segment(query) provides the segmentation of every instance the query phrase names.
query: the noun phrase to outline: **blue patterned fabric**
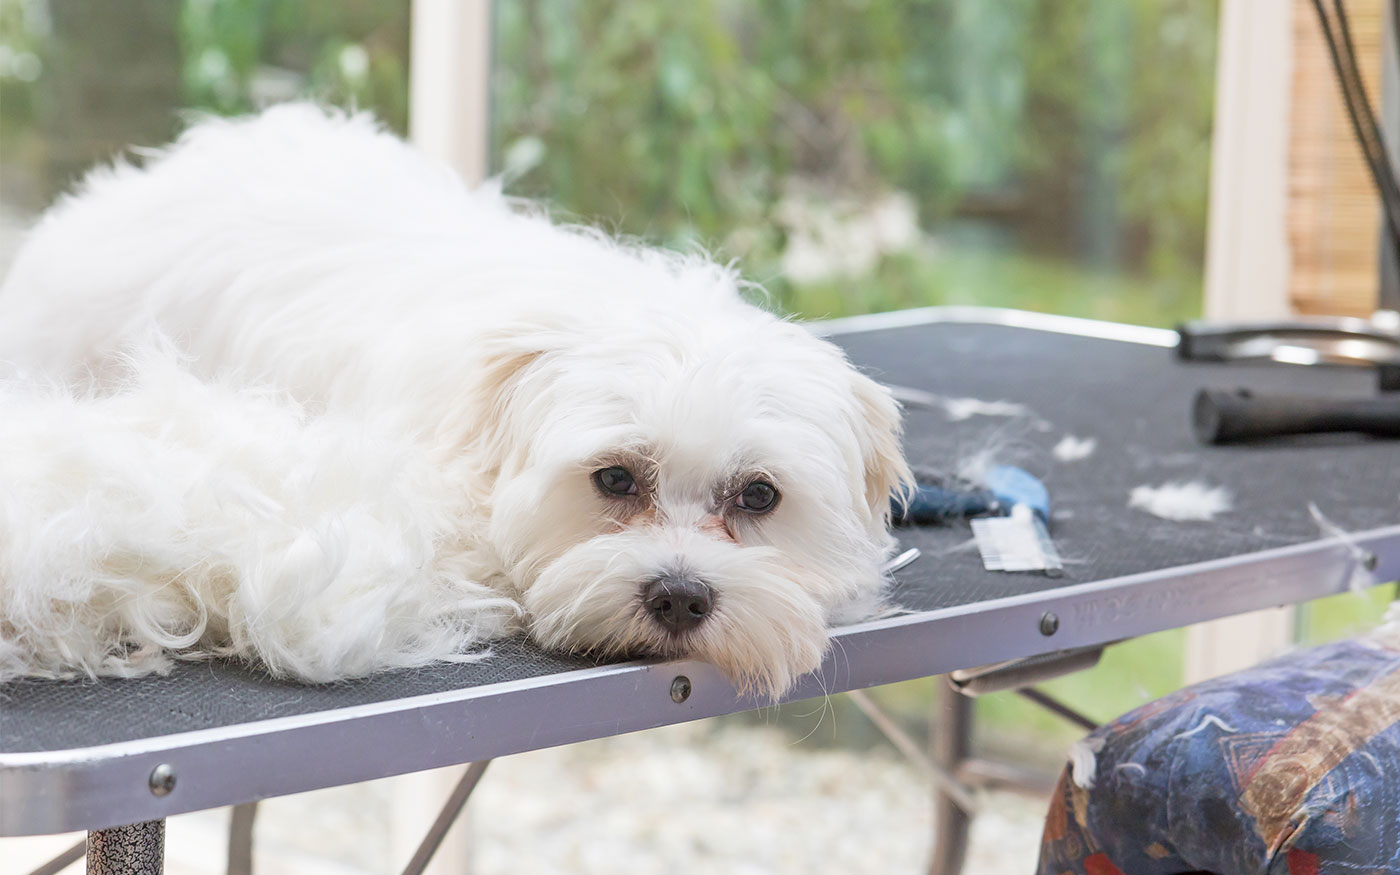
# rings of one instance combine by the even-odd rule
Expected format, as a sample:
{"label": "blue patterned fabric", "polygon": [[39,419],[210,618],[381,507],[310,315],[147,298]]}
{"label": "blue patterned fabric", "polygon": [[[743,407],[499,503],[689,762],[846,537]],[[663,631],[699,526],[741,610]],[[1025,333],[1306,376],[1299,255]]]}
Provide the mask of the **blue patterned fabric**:
{"label": "blue patterned fabric", "polygon": [[1039,875],[1162,875],[1199,871],[1227,875],[1341,875],[1345,873],[1400,873],[1400,649],[1395,641],[1379,635],[1300,651],[1249,670],[1189,687],[1128,713],[1085,738],[1086,753],[1095,751],[1092,782],[1082,767],[1077,784],[1069,767],[1062,776],[1044,826]]}

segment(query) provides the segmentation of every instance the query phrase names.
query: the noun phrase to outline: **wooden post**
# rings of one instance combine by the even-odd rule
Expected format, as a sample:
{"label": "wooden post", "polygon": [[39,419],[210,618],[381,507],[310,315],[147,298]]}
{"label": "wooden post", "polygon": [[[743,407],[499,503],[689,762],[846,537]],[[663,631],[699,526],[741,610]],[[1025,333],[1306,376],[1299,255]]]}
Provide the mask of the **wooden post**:
{"label": "wooden post", "polygon": [[[1288,150],[1293,58],[1293,7],[1273,0],[1223,0],[1220,15],[1205,282],[1205,316],[1211,320],[1234,321],[1289,315]],[[1191,682],[1253,665],[1290,644],[1295,626],[1292,607],[1262,611],[1189,627],[1187,634],[1185,680]]]}
{"label": "wooden post", "polygon": [[413,0],[410,51],[410,139],[426,152],[452,165],[472,185],[480,182],[487,176],[489,155],[489,120],[492,37],[490,0]]}
{"label": "wooden post", "polygon": [[[410,42],[410,139],[425,152],[453,166],[469,184],[479,184],[488,174],[490,133],[489,120],[492,37],[490,0],[413,0]],[[466,769],[456,767],[412,774],[393,779],[393,811],[391,823],[391,846],[397,866],[407,862]],[[466,811],[448,833],[425,875],[461,875],[470,869]]]}

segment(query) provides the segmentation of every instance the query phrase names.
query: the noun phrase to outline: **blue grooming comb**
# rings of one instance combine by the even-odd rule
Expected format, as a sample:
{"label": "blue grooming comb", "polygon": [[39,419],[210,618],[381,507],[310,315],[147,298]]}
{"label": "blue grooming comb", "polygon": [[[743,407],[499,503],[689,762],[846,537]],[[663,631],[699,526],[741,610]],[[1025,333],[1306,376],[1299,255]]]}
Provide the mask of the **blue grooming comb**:
{"label": "blue grooming comb", "polygon": [[941,485],[919,484],[906,504],[898,494],[892,500],[893,521],[899,525],[915,525],[934,524],[957,518],[1008,515],[1017,504],[1029,507],[1046,524],[1050,517],[1050,501],[1047,489],[1041,481],[1023,469],[1008,465],[997,465],[988,470],[981,484],[957,488]]}

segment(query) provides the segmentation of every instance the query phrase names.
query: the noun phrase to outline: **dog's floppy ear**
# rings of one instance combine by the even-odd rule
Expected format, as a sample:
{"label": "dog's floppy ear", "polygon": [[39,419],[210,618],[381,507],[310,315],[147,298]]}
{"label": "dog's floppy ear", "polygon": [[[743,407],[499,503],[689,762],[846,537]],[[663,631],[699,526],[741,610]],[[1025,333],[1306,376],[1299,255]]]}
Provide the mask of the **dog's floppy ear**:
{"label": "dog's floppy ear", "polygon": [[466,418],[455,422],[444,422],[443,427],[450,431],[444,437],[462,447],[482,451],[493,466],[502,464],[507,447],[518,446],[518,442],[506,440],[510,411],[521,394],[529,391],[530,385],[546,379],[539,371],[544,359],[563,348],[563,339],[559,330],[547,320],[522,318],[502,325],[474,340],[472,381],[466,388],[468,402],[465,406]]}
{"label": "dog's floppy ear", "polygon": [[852,371],[852,382],[859,420],[855,425],[863,459],[865,486],[865,497],[870,509],[872,522],[883,526],[889,523],[891,494],[905,495],[912,489],[914,479],[904,456],[901,445],[902,425],[899,406],[888,390],[865,375]]}

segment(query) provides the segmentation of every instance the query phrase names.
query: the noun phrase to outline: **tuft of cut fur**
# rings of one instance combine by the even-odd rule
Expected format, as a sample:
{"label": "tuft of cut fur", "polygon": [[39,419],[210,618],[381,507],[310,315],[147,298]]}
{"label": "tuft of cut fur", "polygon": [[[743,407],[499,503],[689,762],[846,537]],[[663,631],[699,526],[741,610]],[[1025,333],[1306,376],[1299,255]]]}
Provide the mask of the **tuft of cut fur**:
{"label": "tuft of cut fur", "polygon": [[1061,462],[1071,462],[1080,461],[1087,458],[1093,454],[1097,447],[1097,438],[1078,438],[1072,435],[1066,434],[1052,449],[1052,455]]}
{"label": "tuft of cut fur", "polygon": [[1100,736],[1090,735],[1072,743],[1069,749],[1068,756],[1071,772],[1071,778],[1076,787],[1087,790],[1094,787],[1097,776],[1097,757],[1106,745],[1107,738]]}
{"label": "tuft of cut fur", "polygon": [[[855,370],[836,347],[743,301],[736,272],[709,260],[622,244],[591,230],[561,227],[489,186],[472,192],[453,174],[378,127],[372,118],[293,103],[247,119],[202,121],[140,167],[123,164],[95,171],[34,228],[0,291],[0,356],[12,370],[0,397],[0,675],[134,674],[166,668],[170,659],[231,653],[293,678],[322,681],[474,653],[487,640],[522,627],[547,648],[598,653],[706,658],[744,685],[776,695],[823,659],[828,624],[857,619],[880,608],[890,494],[911,480],[899,447],[900,414],[889,393]],[[714,591],[713,610],[698,629],[668,632],[641,601],[648,580],[684,573]],[[625,464],[643,486],[627,499],[602,493],[593,472]],[[782,495],[772,512],[751,515],[736,504],[740,491],[760,479]]]}
{"label": "tuft of cut fur", "polygon": [[1222,487],[1210,487],[1203,483],[1194,481],[1182,483],[1167,483],[1159,486],[1143,485],[1132,488],[1127,506],[1142,510],[1160,518],[1175,521],[1211,521],[1216,516],[1231,509],[1232,501],[1229,492]]}

